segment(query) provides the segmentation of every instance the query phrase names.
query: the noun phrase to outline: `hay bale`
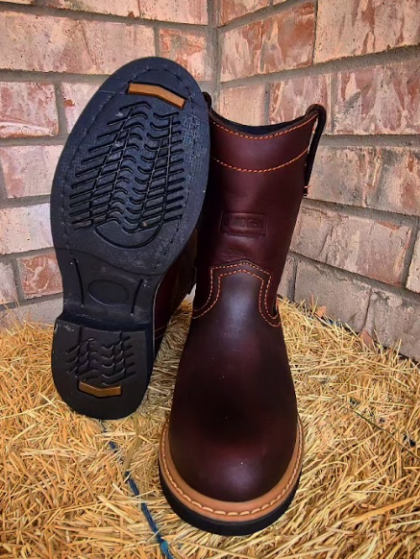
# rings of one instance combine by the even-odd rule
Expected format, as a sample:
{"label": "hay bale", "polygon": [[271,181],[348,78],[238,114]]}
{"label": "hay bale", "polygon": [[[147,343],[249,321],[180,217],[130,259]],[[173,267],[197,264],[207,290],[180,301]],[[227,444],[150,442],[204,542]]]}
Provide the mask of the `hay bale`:
{"label": "hay bale", "polygon": [[[161,349],[145,401],[136,413],[124,420],[103,423],[73,414],[55,392],[50,373],[50,352],[52,329],[28,323],[0,333],[0,556],[33,558],[161,558],[166,550],[164,542],[160,546],[141,508],[145,502],[174,558],[343,559],[379,559],[420,558],[420,372],[412,361],[400,358],[396,351],[364,347],[358,335],[285,301],[280,301],[280,307],[305,433],[306,452],[300,488],[288,513],[270,528],[248,537],[222,537],[201,532],[184,523],[173,514],[160,491],[157,464],[158,443],[164,421],[168,414],[178,364],[189,321],[189,309],[186,305],[175,317]],[[124,470],[128,470],[140,489],[141,497],[134,496],[124,477]],[[113,451],[110,442],[117,443]]]}

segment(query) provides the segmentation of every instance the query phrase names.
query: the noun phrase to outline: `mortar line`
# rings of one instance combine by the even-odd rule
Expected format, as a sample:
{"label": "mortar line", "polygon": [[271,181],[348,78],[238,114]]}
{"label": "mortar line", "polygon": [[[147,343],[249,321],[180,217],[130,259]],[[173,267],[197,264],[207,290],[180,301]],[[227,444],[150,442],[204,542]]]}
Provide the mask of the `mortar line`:
{"label": "mortar line", "polygon": [[298,257],[300,261],[316,266],[323,270],[328,274],[341,275],[351,281],[355,280],[369,288],[373,291],[378,291],[383,293],[396,295],[412,303],[420,308],[419,301],[419,295],[407,289],[403,286],[396,286],[388,284],[382,281],[367,277],[355,272],[353,272],[339,268],[327,263],[319,261],[315,259],[291,250],[289,253],[295,257]]}

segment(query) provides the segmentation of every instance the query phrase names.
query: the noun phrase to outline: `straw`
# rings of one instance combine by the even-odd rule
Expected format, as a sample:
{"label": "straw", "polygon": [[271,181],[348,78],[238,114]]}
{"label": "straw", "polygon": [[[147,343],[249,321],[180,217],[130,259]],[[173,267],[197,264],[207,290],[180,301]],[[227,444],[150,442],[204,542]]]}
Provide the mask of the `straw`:
{"label": "straw", "polygon": [[[171,510],[160,490],[157,463],[157,450],[163,423],[168,415],[177,369],[190,318],[190,308],[186,305],[176,314],[161,348],[146,398],[137,412],[127,419],[102,423],[72,413],[55,392],[49,367],[52,328],[28,323],[0,332],[0,557],[10,558],[164,558],[162,547],[175,558],[342,559],[420,559],[420,374],[415,362],[401,358],[396,351],[365,343],[358,335],[328,320],[327,309],[305,309],[283,300],[279,303],[305,434],[305,456],[300,488],[288,512],[270,528],[247,537],[222,537],[202,532],[182,522]],[[140,494],[135,496],[128,478],[132,479]],[[161,540],[152,531],[155,524]]]}

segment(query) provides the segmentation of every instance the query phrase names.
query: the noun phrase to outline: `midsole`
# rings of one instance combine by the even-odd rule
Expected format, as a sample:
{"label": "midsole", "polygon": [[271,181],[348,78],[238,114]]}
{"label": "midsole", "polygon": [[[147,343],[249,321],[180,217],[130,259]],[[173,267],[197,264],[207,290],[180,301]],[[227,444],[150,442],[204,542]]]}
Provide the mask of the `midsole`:
{"label": "midsole", "polygon": [[166,484],[173,494],[184,506],[202,516],[224,522],[246,522],[263,517],[282,506],[294,489],[300,474],[302,466],[303,448],[303,429],[299,418],[295,448],[289,466],[279,482],[272,490],[258,498],[242,502],[223,501],[210,498],[198,492],[189,486],[181,477],[174,464],[170,453],[168,433],[168,424],[165,425],[160,445],[159,458],[161,473]]}

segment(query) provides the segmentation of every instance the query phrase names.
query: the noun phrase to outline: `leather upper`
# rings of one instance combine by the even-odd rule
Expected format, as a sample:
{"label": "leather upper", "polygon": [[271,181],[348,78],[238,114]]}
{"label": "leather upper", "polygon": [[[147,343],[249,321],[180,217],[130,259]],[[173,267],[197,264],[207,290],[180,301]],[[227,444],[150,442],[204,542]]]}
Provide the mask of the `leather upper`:
{"label": "leather upper", "polygon": [[194,284],[195,272],[194,267],[197,249],[197,232],[195,231],[181,254],[168,271],[164,277],[158,289],[155,304],[155,354],[159,350],[160,344],[169,322],[172,316],[183,300],[192,289]]}
{"label": "leather upper", "polygon": [[322,107],[312,106],[304,116],[290,123],[269,127],[243,127],[227,121],[211,111],[211,163],[209,183],[198,240],[197,286],[192,323],[179,368],[169,425],[169,441],[172,458],[181,477],[194,489],[207,496],[224,501],[243,501],[253,499],[266,493],[279,481],[289,465],[296,441],[297,405],[280,320],[276,308],[276,293],[280,281],[308,175],[308,147],[317,120],[326,121]]}

